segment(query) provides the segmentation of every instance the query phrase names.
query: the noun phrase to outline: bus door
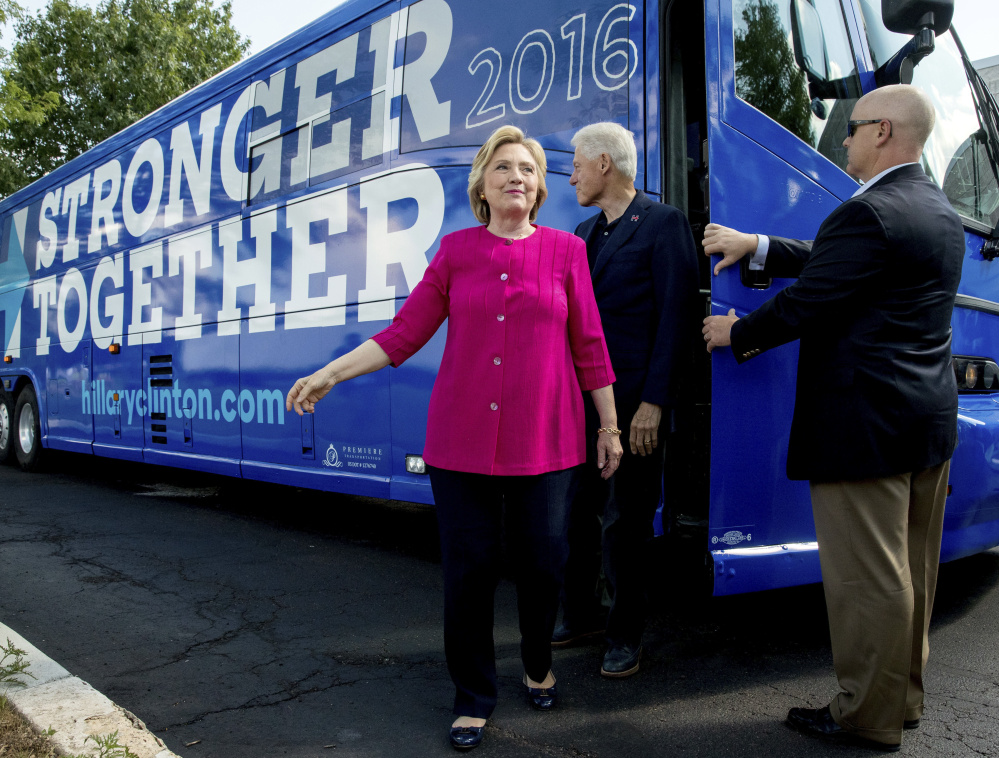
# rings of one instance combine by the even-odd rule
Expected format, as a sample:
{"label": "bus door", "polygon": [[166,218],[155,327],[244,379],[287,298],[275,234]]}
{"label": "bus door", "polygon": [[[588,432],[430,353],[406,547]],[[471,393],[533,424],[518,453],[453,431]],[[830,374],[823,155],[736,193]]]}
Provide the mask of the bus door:
{"label": "bus door", "polygon": [[105,336],[93,336],[93,386],[91,406],[94,428],[94,453],[138,461],[142,461],[144,400],[138,393],[141,383],[142,345],[128,345],[125,334],[109,334]]}
{"label": "bus door", "polygon": [[[47,437],[48,446],[57,449],[90,453],[94,435],[94,427],[88,406],[99,399],[91,381],[91,361],[92,347],[90,339],[81,339],[74,344],[64,342],[51,352],[45,371],[45,391],[48,432]],[[42,420],[42,430],[46,426]]]}
{"label": "bus door", "polygon": [[[722,0],[715,6],[709,1],[706,26],[709,128],[708,175],[711,221],[745,231],[811,240],[824,218],[859,186],[844,171],[846,156],[842,144],[852,106],[861,93],[856,51],[851,40],[852,21],[839,0]],[[820,576],[807,482],[787,480],[785,466],[796,379],[797,344],[793,342],[738,367],[729,349],[712,353],[709,547],[714,558],[715,594],[749,591],[819,580]],[[711,313],[747,315],[791,281],[765,280],[744,266],[726,268],[718,277],[710,277]]]}
{"label": "bus door", "polygon": [[238,378],[239,335],[213,336],[209,339],[178,339],[183,328],[163,330],[160,340],[147,332],[142,349],[142,386],[147,402],[143,418],[145,447],[144,461],[166,465],[182,465],[189,468],[234,476],[240,476],[241,440],[241,404],[243,416],[256,413],[256,394],[250,400],[240,396]]}

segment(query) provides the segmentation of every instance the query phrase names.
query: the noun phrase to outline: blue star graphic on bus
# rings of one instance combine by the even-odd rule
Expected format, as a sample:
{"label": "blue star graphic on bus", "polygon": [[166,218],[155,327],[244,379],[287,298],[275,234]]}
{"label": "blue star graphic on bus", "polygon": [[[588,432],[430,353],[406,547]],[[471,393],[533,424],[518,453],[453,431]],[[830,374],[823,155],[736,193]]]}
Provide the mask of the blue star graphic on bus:
{"label": "blue star graphic on bus", "polygon": [[0,264],[0,280],[13,287],[0,294],[0,311],[3,321],[3,340],[2,345],[5,355],[20,351],[20,311],[25,290],[22,285],[28,280],[28,271],[23,252],[23,247],[28,209],[24,208],[12,217],[6,242],[7,256]]}

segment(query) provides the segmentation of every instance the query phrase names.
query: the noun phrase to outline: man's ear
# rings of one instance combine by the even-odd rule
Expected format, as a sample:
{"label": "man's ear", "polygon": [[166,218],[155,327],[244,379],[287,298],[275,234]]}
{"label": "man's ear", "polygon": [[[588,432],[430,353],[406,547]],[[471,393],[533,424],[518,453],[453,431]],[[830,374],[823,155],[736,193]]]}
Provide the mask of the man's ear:
{"label": "man's ear", "polygon": [[892,135],[892,125],[890,121],[882,121],[879,125],[879,132],[876,140],[876,144],[879,148],[884,145]]}
{"label": "man's ear", "polygon": [[601,173],[608,173],[612,165],[610,157],[607,153],[601,153],[599,159],[600,157],[600,169]]}

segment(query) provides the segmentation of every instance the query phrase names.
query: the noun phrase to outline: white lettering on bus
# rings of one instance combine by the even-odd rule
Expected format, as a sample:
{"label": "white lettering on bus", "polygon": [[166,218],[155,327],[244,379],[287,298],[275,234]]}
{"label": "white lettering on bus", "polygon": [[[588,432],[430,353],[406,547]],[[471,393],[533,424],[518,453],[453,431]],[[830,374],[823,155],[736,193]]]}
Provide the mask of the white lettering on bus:
{"label": "white lettering on bus", "polygon": [[274,211],[253,216],[250,220],[250,233],[255,243],[255,256],[238,261],[238,247],[242,237],[242,223],[225,224],[219,228],[220,245],[223,249],[223,283],[222,306],[218,313],[218,334],[222,336],[239,334],[242,309],[236,304],[238,287],[254,286],[254,304],[248,310],[250,332],[268,332],[274,330],[276,308],[271,299],[271,280],[272,236],[276,231],[276,215]]}
{"label": "white lettering on bus", "polygon": [[[87,235],[87,253],[96,254],[118,243],[121,224],[133,238],[141,239],[160,222],[165,229],[183,222],[188,207],[182,186],[187,183],[195,217],[203,216],[212,211],[213,172],[218,148],[218,179],[228,199],[239,202],[247,196],[245,156],[236,150],[251,106],[263,108],[269,120],[281,114],[287,68],[249,86],[232,102],[219,140],[224,104],[218,103],[170,130],[168,148],[165,134],[147,139],[134,149],[108,161],[93,171],[47,193],[39,207],[36,271],[52,266],[61,240],[64,263],[79,258],[83,235]],[[359,49],[360,31],[340,40],[294,65],[299,124],[327,115],[334,104],[328,80],[332,74],[334,86],[355,78],[359,56],[375,56],[370,102],[371,117],[361,136],[360,160],[370,160],[398,146],[400,117],[392,117],[392,99],[403,94],[421,140],[430,141],[450,133],[450,100],[440,102],[432,82],[447,58],[453,31],[453,17],[445,0],[422,0],[369,26],[369,41],[365,52]],[[299,148],[291,166],[291,186],[298,186],[309,179],[309,157],[322,164],[320,151],[341,151],[328,160],[330,170],[340,169],[350,141],[351,120],[349,116],[335,123],[330,141],[312,149],[308,127],[285,135],[283,139],[299,139]],[[253,195],[280,189],[282,139],[271,145],[259,141],[280,134],[280,122],[273,122],[251,133],[248,144],[256,145]],[[425,34],[426,43],[419,57],[396,68],[394,54],[399,38]],[[77,230],[77,221],[87,204],[91,204],[89,229]],[[199,151],[195,152],[194,128],[201,139]],[[167,198],[163,189],[169,175]]]}
{"label": "white lettering on bus", "polygon": [[175,127],[171,134],[170,148],[172,153],[169,200],[165,212],[164,225],[169,227],[183,221],[185,201],[181,198],[182,176],[187,178],[196,215],[201,216],[209,213],[213,155],[215,140],[215,133],[220,121],[222,105],[218,104],[201,114],[199,132],[201,139],[200,161],[195,158],[192,136],[187,124],[182,123]]}
{"label": "white lettering on bus", "polygon": [[251,93],[254,85],[250,85],[241,94],[230,111],[223,134],[220,157],[220,171],[224,190],[230,199],[237,201],[241,200],[244,195],[244,182],[245,174],[240,167],[241,160],[237,160],[235,150],[236,142],[241,132],[243,121],[249,110]]}
{"label": "white lettering on bus", "polygon": [[[162,306],[152,307],[152,283],[145,281],[144,272],[148,268],[152,280],[163,275],[163,258],[162,251],[163,245],[161,241],[131,252],[129,258],[132,275],[132,318],[127,331],[129,345],[159,343],[162,338]],[[142,315],[143,307],[150,307],[150,317],[148,321],[143,320]]]}
{"label": "white lettering on bus", "polygon": [[285,329],[341,325],[345,324],[346,302],[346,275],[327,277],[325,296],[309,297],[309,286],[311,275],[325,273],[327,243],[310,243],[312,224],[327,220],[329,237],[347,231],[348,215],[347,190],[343,189],[288,205],[286,211],[286,223],[292,234],[291,297],[285,304]]}
{"label": "white lettering on bus", "polygon": [[[117,245],[119,226],[115,219],[114,209],[118,201],[121,185],[121,165],[118,160],[113,159],[94,171],[94,196],[91,217],[91,232],[88,239],[88,252],[98,252],[102,247],[102,238],[106,237],[108,246]],[[108,194],[103,194],[104,185],[110,183]]]}
{"label": "white lettering on bus", "polygon": [[62,194],[62,188],[46,193],[42,201],[39,213],[39,239],[36,245],[36,271],[50,267],[54,262],[58,244],[59,232],[53,216],[58,212]]}
{"label": "white lettering on bus", "polygon": [[[387,267],[394,263],[401,264],[410,292],[422,278],[427,265],[426,253],[440,232],[445,204],[444,190],[440,179],[432,169],[420,166],[419,170],[404,171],[382,176],[362,184],[360,206],[367,209],[367,224],[368,240],[366,262],[366,287],[359,292],[358,322],[392,319],[395,314],[395,287],[387,284]],[[389,231],[388,207],[391,202],[411,198],[418,202],[417,220],[409,229]]]}
{"label": "white lettering on bus", "polygon": [[40,311],[39,318],[39,336],[36,340],[36,351],[39,356],[48,354],[51,340],[48,334],[48,309],[57,302],[57,292],[56,277],[52,275],[35,281],[32,285],[32,295],[34,307]]}
{"label": "white lettering on bus", "polygon": [[[196,232],[161,241],[124,253],[103,257],[95,267],[89,296],[83,274],[74,267],[58,279],[53,275],[35,281],[32,286],[34,308],[39,311],[38,355],[47,355],[50,349],[49,308],[57,308],[57,334],[64,351],[71,352],[78,344],[88,322],[95,346],[106,350],[118,335],[126,335],[129,346],[161,342],[164,309],[181,311],[174,319],[174,340],[201,339],[204,315],[196,310],[199,272],[214,266],[214,228],[208,226]],[[390,320],[395,314],[396,287],[387,283],[388,267],[399,263],[410,292],[424,275],[428,252],[442,230],[445,206],[444,187],[436,171],[422,164],[412,164],[407,170],[379,176],[361,183],[359,205],[367,211],[365,287],[358,294],[358,321]],[[348,231],[349,212],[347,187],[290,204],[285,210],[285,226],[291,233],[290,267],[287,276],[290,298],[284,302],[284,329],[343,325],[346,321],[347,277],[343,274],[325,276],[325,292],[310,294],[310,282],[327,272],[328,249],[342,249],[333,238]],[[278,209],[272,209],[249,218],[249,237],[244,239],[244,221],[236,220],[218,225],[218,244],[222,252],[222,307],[217,314],[219,336],[240,334],[240,320],[247,317],[249,332],[270,332],[276,328],[276,306],[272,300],[273,262],[272,238],[277,233]],[[181,277],[181,302],[154,304],[155,281],[164,275]],[[406,229],[390,229],[389,205],[406,200],[416,204],[416,220]],[[253,304],[246,310],[238,305],[238,291],[244,287],[253,287]],[[74,292],[80,309],[75,323],[68,322]],[[326,238],[312,243],[316,226],[326,231]],[[126,295],[130,295],[130,322],[124,325]],[[131,274],[126,293],[125,261]]]}
{"label": "white lettering on bus", "polygon": [[344,39],[298,63],[296,70],[295,87],[299,90],[298,109],[298,122],[300,123],[329,112],[332,104],[332,95],[328,92],[318,96],[317,89],[320,78],[336,71],[335,83],[339,84],[354,77],[359,35],[356,33]]}
{"label": "white lettering on bus", "polygon": [[104,296],[104,316],[112,319],[106,327],[101,320],[99,309],[101,301],[101,289],[105,281],[110,281],[118,290],[124,286],[124,254],[119,254],[113,257],[107,256],[101,259],[96,268],[91,288],[90,317],[90,326],[94,344],[101,349],[108,349],[115,335],[121,335],[124,316],[124,294],[120,292]]}
{"label": "white lettering on bus", "polygon": [[179,273],[183,262],[182,295],[182,314],[176,317],[174,339],[179,340],[196,339],[202,336],[202,315],[195,312],[195,292],[196,270],[210,268],[213,263],[212,230],[208,228],[197,233],[169,241],[168,255],[169,261],[168,275],[172,277]]}
{"label": "white lettering on bus", "polygon": [[[156,139],[150,137],[134,153],[125,177],[122,199],[123,218],[126,228],[133,237],[140,237],[150,230],[159,212],[164,180],[164,159],[162,147]],[[145,206],[140,212],[134,206],[136,191],[136,181],[140,174],[140,169],[147,164],[150,166],[150,181],[145,181],[139,186],[140,196],[145,195]]]}
{"label": "white lettering on bus", "polygon": [[[87,304],[88,300],[86,284],[80,271],[75,268],[70,268],[63,277],[59,290],[57,312],[57,330],[61,346],[66,353],[75,351],[85,332],[87,320]],[[76,323],[71,329],[67,320],[67,308],[70,302],[70,294],[76,294],[78,305]]]}
{"label": "white lettering on bus", "polygon": [[447,135],[450,130],[450,101],[439,102],[431,80],[444,63],[450,48],[453,20],[450,8],[444,0],[423,0],[408,8],[408,36],[420,33],[426,34],[426,46],[422,54],[417,60],[407,63],[405,67],[405,91],[421,140],[425,142]]}
{"label": "white lettering on bus", "polygon": [[77,235],[77,221],[79,206],[89,201],[90,175],[89,173],[66,186],[62,201],[62,215],[68,215],[67,240],[63,248],[63,261],[67,262],[78,258],[80,244]]}

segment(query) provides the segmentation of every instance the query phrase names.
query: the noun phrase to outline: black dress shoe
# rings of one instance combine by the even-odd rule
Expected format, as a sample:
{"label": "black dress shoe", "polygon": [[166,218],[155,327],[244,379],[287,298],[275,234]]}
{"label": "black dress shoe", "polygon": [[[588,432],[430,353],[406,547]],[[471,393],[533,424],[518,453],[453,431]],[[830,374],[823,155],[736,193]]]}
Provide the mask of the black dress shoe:
{"label": "black dress shoe", "polygon": [[450,740],[452,747],[458,750],[469,750],[479,746],[482,741],[484,729],[486,727],[465,726],[467,727],[452,727],[450,730]]}
{"label": "black dress shoe", "polygon": [[605,634],[605,630],[604,625],[599,623],[585,628],[569,627],[562,623],[560,623],[553,632],[551,643],[552,648],[558,648],[567,647],[577,643],[591,641],[595,642]]}
{"label": "black dress shoe", "polygon": [[787,722],[791,727],[809,736],[820,737],[840,742],[846,742],[885,752],[897,752],[902,745],[877,742],[843,730],[834,720],[828,706],[820,709],[792,708],[788,713]]}
{"label": "black dress shoe", "polygon": [[921,721],[920,717],[915,719],[907,720],[903,721],[903,729],[910,730],[919,728]]}
{"label": "black dress shoe", "polygon": [[608,649],[604,657],[600,673],[605,677],[614,678],[622,678],[630,676],[638,672],[642,649],[641,645],[633,646],[625,644],[615,644]]}
{"label": "black dress shoe", "polygon": [[529,686],[525,674],[524,683],[527,700],[531,707],[537,710],[548,711],[553,708],[557,699],[557,688],[555,683],[546,688],[537,688]]}

